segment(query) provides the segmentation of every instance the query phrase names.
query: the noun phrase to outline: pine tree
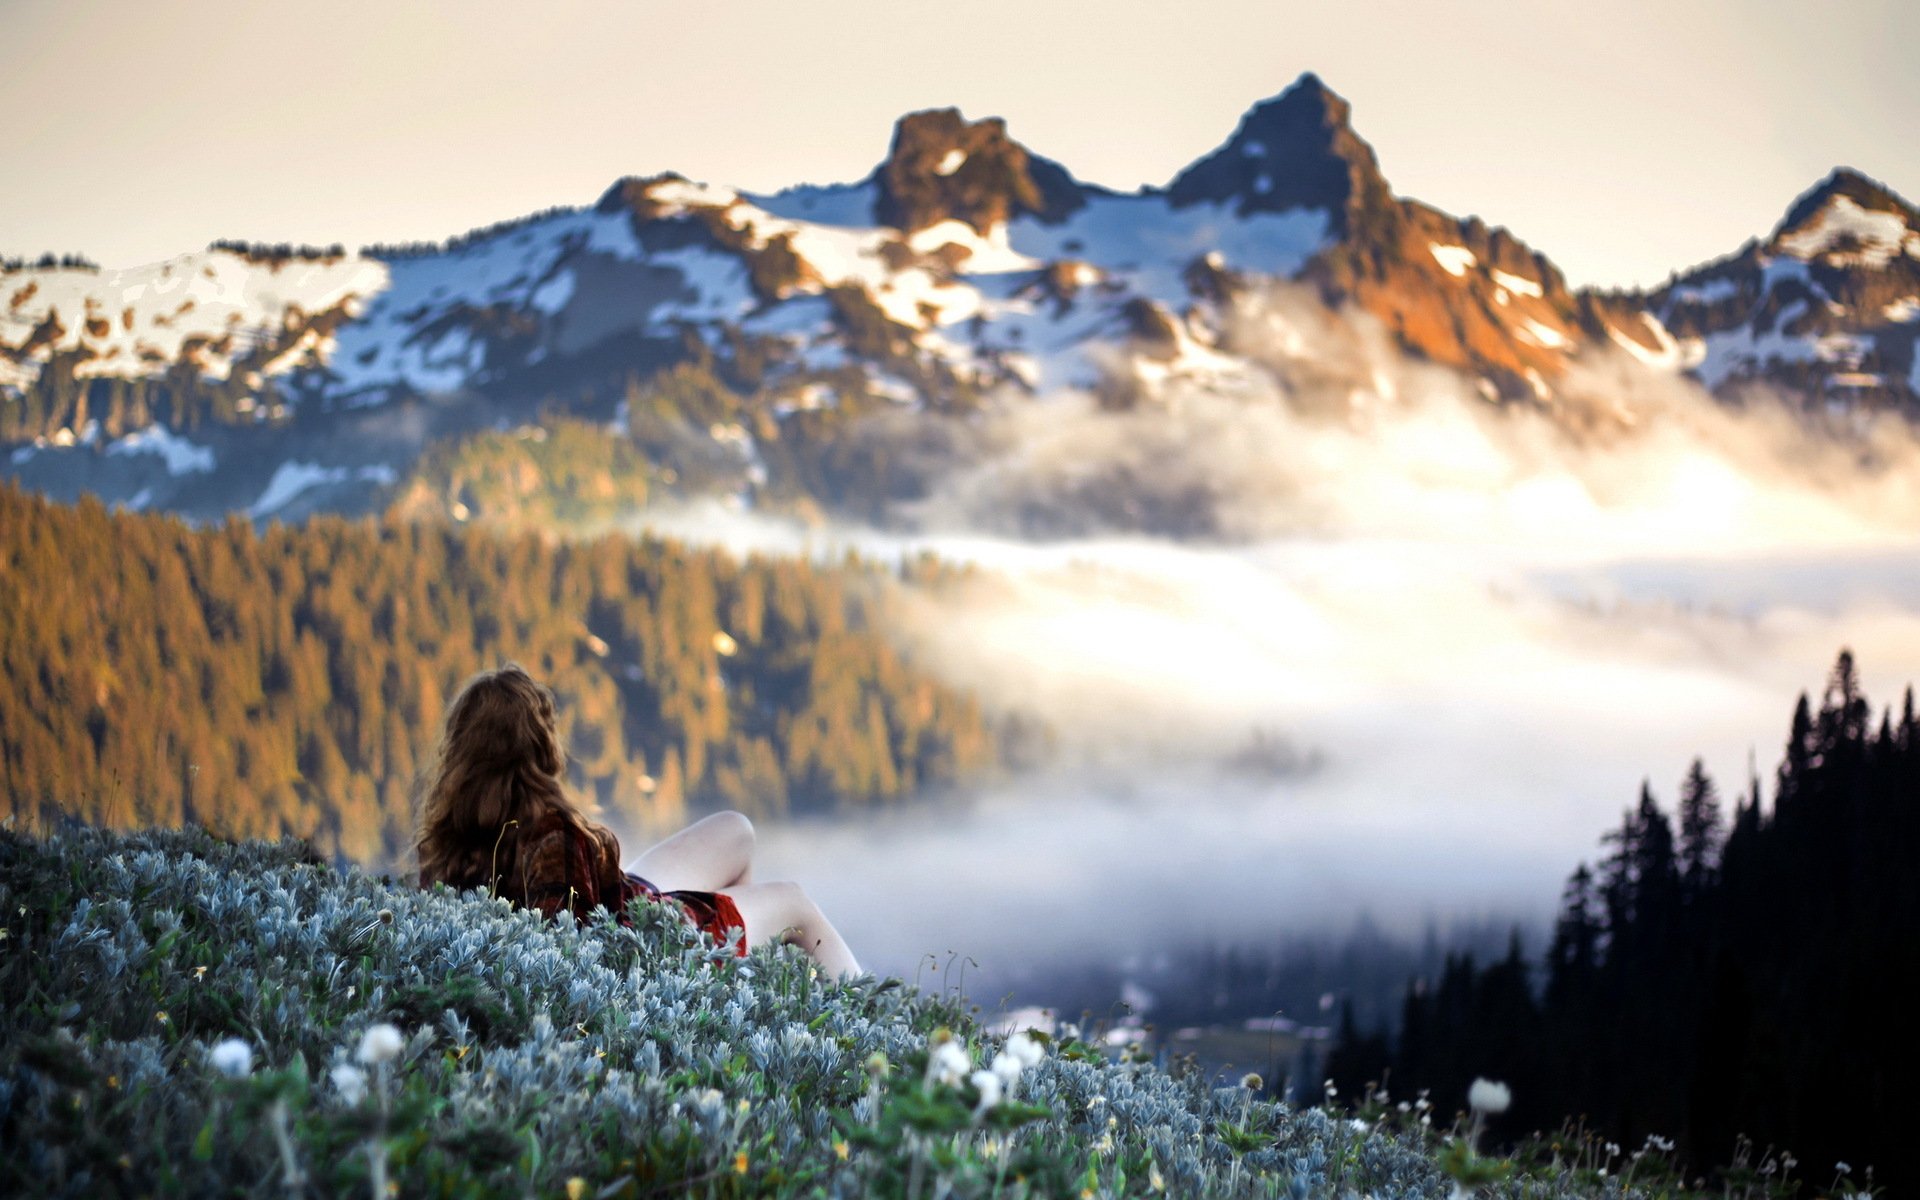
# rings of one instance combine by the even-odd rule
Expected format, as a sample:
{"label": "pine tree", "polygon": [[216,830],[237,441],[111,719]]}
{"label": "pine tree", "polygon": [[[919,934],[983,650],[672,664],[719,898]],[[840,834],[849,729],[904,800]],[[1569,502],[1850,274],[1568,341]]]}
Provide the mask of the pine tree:
{"label": "pine tree", "polygon": [[1702,895],[1718,866],[1723,827],[1718,795],[1701,759],[1695,758],[1681,787],[1679,802],[1679,860],[1683,894],[1689,902]]}

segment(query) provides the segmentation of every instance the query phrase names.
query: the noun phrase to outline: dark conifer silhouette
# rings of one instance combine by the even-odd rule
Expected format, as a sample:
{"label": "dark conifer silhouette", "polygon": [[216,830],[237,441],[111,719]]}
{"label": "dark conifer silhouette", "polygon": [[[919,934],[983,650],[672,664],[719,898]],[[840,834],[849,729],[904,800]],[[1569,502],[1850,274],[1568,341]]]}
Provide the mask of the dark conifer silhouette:
{"label": "dark conifer silhouette", "polygon": [[[1580,1117],[1631,1151],[1651,1134],[1677,1139],[1680,1156],[1699,1174],[1730,1160],[1737,1136],[1790,1152],[1821,1182],[1844,1160],[1899,1195],[1920,1181],[1920,1153],[1911,1131],[1911,1087],[1920,1074],[1920,1037],[1913,1032],[1910,984],[1920,973],[1920,736],[1910,690],[1897,719],[1888,710],[1875,722],[1850,652],[1840,654],[1816,710],[1803,694],[1792,717],[1771,811],[1763,811],[1757,778],[1723,822],[1716,786],[1696,759],[1680,787],[1677,833],[1648,786],[1603,843],[1609,848],[1596,873],[1583,863],[1568,881],[1538,994],[1516,985],[1525,973],[1514,957],[1480,971],[1452,959],[1435,987],[1416,979],[1407,990],[1399,1035],[1388,1057],[1395,1093],[1430,1087],[1436,1099],[1462,1096],[1474,1075],[1504,1077],[1514,1083],[1514,1106],[1494,1132],[1508,1137]],[[1330,1061],[1343,1095],[1362,1091],[1383,1034],[1347,1029]]]}

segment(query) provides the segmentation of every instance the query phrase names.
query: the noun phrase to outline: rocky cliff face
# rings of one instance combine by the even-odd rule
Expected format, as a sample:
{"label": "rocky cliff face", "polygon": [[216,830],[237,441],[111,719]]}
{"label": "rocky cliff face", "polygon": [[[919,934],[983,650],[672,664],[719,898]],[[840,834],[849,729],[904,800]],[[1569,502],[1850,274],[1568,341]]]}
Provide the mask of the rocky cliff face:
{"label": "rocky cliff face", "polygon": [[1350,123],[1351,106],[1309,73],[1281,94],[1250,109],[1226,143],[1179,173],[1166,190],[1176,208],[1202,203],[1229,204],[1238,215],[1314,208],[1329,213],[1332,231],[1344,238],[1391,209],[1394,200],[1371,147],[1354,132]]}
{"label": "rocky cliff face", "polygon": [[898,121],[886,160],[873,173],[875,222],[912,234],[950,220],[962,222],[983,235],[1026,213],[1054,223],[1085,204],[1081,186],[1058,164],[1033,154],[1008,136],[1004,120],[993,118],[969,122],[954,108],[914,113]]}

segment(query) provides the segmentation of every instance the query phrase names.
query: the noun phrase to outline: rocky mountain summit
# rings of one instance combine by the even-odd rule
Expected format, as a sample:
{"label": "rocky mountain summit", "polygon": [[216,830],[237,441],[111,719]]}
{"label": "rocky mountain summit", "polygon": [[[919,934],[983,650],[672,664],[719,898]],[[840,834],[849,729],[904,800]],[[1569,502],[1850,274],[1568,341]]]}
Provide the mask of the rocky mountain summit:
{"label": "rocky mountain summit", "polygon": [[1860,404],[1891,404],[1910,409],[1920,395],[1920,363],[1914,351],[1920,329],[1920,212],[1882,185],[1854,171],[1840,167],[1798,199],[1768,237],[1750,242],[1735,253],[1678,276],[1646,300],[1648,309],[1685,345],[1685,365],[1712,388],[1763,382],[1839,409]]}
{"label": "rocky mountain summit", "polygon": [[1012,139],[1004,122],[935,109],[901,118],[884,159],[862,181],[753,195],[668,174],[618,180],[593,206],[534,214],[437,245],[344,250],[223,244],[149,267],[104,271],[82,261],[7,265],[0,288],[0,462],[30,485],[62,495],[89,489],[130,505],[287,516],[366,501],[408,469],[426,438],[568,414],[631,434],[667,471],[725,478],[734,492],[782,486],[819,497],[880,469],[856,433],[873,413],[967,414],[987,397],[1088,390],[1117,408],[1155,402],[1180,387],[1249,395],[1263,386],[1262,351],[1233,318],[1236,303],[1279,280],[1308,288],[1334,317],[1371,315],[1408,354],[1459,372],[1491,402],[1563,411],[1562,378],[1582,358],[1622,352],[1729,393],[1765,383],[1810,406],[1914,407],[1920,302],[1920,226],[1910,205],[1861,175],[1841,170],[1801,199],[1771,236],[1643,294],[1572,289],[1550,259],[1506,231],[1395,194],[1342,99],[1311,74],[1251,109],[1223,143],[1159,187],[1121,194],[1083,181]]}

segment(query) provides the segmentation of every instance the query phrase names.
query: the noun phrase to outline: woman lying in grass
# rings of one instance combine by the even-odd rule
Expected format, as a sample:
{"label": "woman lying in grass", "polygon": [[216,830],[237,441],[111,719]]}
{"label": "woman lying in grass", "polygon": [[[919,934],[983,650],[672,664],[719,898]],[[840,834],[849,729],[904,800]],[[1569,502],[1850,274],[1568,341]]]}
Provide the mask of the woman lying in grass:
{"label": "woman lying in grass", "polygon": [[421,887],[443,882],[456,889],[480,887],[553,917],[564,907],[583,921],[596,905],[621,913],[634,896],[673,903],[696,925],[724,944],[732,938],[740,953],[772,939],[802,945],[831,975],[857,975],[861,970],[844,940],[796,883],[752,883],[753,825],[736,811],[712,815],[647,850],[625,871],[614,833],[584,818],[568,800],[563,784],[565,757],[556,732],[553,694],[515,664],[471,678],[448,708],[440,749],[424,790],[418,851]]}

